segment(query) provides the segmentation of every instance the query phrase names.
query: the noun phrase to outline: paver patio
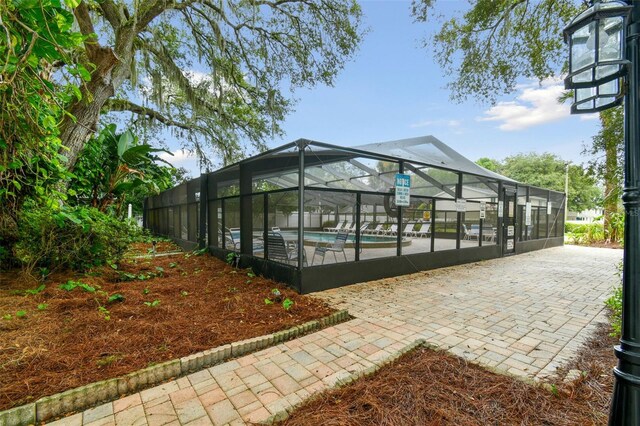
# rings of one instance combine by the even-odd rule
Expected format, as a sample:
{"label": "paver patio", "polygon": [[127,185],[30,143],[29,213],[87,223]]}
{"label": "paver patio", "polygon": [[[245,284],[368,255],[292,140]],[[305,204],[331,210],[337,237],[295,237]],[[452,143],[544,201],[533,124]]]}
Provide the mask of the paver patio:
{"label": "paver patio", "polygon": [[556,367],[572,357],[598,321],[604,321],[603,302],[618,279],[615,274],[623,251],[617,250],[564,246],[506,258],[424,272],[331,290],[316,294],[335,307],[348,309],[355,319],[253,354],[236,359],[52,423],[56,425],[232,425],[263,421],[275,414],[291,407],[313,394],[332,386],[340,379],[384,361],[392,354],[419,338],[446,348],[454,354],[516,375],[540,377],[554,373]]}

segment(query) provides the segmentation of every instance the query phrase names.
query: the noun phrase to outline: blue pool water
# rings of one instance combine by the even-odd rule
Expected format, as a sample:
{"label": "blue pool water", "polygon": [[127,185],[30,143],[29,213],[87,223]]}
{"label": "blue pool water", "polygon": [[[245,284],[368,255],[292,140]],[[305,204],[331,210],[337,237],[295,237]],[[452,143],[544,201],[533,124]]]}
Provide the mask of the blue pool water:
{"label": "blue pool water", "polygon": [[[361,243],[363,246],[378,247],[395,247],[397,240],[396,236],[373,235],[365,234],[361,236]],[[337,233],[314,231],[305,231],[304,236],[305,245],[312,246],[319,242],[322,243],[331,243],[335,241]],[[297,230],[282,230],[280,232],[286,241],[297,241]],[[355,243],[355,234],[351,233],[348,237],[346,247],[352,247]],[[234,230],[230,232],[236,242],[240,240],[240,231]],[[403,238],[403,245],[409,245],[412,241],[407,238]],[[254,232],[254,238],[258,238],[262,237],[262,232]]]}

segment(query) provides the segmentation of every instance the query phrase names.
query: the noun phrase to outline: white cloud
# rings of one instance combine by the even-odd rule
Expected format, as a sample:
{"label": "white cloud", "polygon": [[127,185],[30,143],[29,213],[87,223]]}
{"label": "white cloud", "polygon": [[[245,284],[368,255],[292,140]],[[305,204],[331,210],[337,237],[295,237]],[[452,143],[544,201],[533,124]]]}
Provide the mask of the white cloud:
{"label": "white cloud", "polygon": [[172,152],[173,156],[168,153],[164,152],[160,153],[159,157],[164,160],[171,164],[175,167],[182,167],[185,165],[189,165],[193,164],[196,160],[196,156],[188,150],[179,149]]}
{"label": "white cloud", "polygon": [[568,103],[559,103],[558,98],[562,95],[564,88],[561,81],[557,79],[547,79],[540,84],[534,83],[518,86],[520,93],[514,101],[501,102],[485,111],[485,116],[478,118],[479,121],[493,121],[500,122],[499,129],[506,131],[515,131],[563,119],[570,115],[570,108]]}
{"label": "white cloud", "polygon": [[444,126],[454,128],[461,126],[461,121],[457,120],[452,120],[438,119],[436,120],[422,120],[417,122],[410,125],[411,128],[419,128],[423,127]]}

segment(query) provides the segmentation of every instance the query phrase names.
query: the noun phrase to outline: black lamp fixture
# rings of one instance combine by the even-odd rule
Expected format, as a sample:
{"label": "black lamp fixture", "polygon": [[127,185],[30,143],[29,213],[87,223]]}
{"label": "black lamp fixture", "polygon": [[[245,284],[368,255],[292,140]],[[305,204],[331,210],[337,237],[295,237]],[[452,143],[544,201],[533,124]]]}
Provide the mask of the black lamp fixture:
{"label": "black lamp fixture", "polygon": [[609,418],[609,426],[628,425],[640,426],[640,92],[640,1],[634,0],[602,2],[595,0],[589,8],[577,16],[564,30],[565,41],[570,45],[569,75],[565,80],[565,88],[574,90],[574,101],[571,107],[571,113],[588,113],[597,112],[624,103],[624,186],[622,198],[625,210],[624,253],[622,281],[622,320],[620,344],[613,349],[619,362],[613,371],[615,381]]}
{"label": "black lamp fixture", "polygon": [[597,2],[574,18],[564,30],[564,37],[570,48],[569,74],[565,80],[565,89],[574,89],[574,101],[571,107],[571,113],[590,113],[597,112],[622,103],[623,98],[622,85],[620,79],[626,72],[629,61],[624,58],[624,43],[626,23],[626,19],[632,6],[624,2],[617,1]]}

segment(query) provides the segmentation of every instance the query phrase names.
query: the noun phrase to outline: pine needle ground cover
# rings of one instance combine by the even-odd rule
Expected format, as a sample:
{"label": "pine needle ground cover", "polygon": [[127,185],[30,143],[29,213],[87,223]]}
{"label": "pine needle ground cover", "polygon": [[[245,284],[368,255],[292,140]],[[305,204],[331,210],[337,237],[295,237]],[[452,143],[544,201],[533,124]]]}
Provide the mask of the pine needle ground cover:
{"label": "pine needle ground cover", "polygon": [[[121,262],[116,268],[105,267],[90,274],[77,275],[58,273],[49,276],[43,284],[26,279],[16,271],[3,272],[0,282],[0,410],[24,404],[45,396],[90,383],[119,376],[158,363],[178,358],[222,345],[271,333],[329,315],[333,311],[321,301],[300,295],[278,283],[255,275],[251,270],[234,268],[210,255],[185,254],[147,258],[130,258]],[[137,245],[134,253],[144,253],[150,248]],[[173,247],[160,247],[169,251]]]}
{"label": "pine needle ground cover", "polygon": [[[379,370],[376,374],[360,379],[346,387],[321,393],[300,407],[281,425],[292,426],[312,425],[335,426],[450,425],[606,425],[613,382],[611,370],[616,363],[612,348],[616,340],[609,335],[611,328],[602,324],[589,342],[581,349],[576,358],[558,372],[558,378],[544,386],[534,386],[512,377],[496,374],[445,352],[421,347]],[[563,381],[570,370],[582,372],[572,380]]]}

